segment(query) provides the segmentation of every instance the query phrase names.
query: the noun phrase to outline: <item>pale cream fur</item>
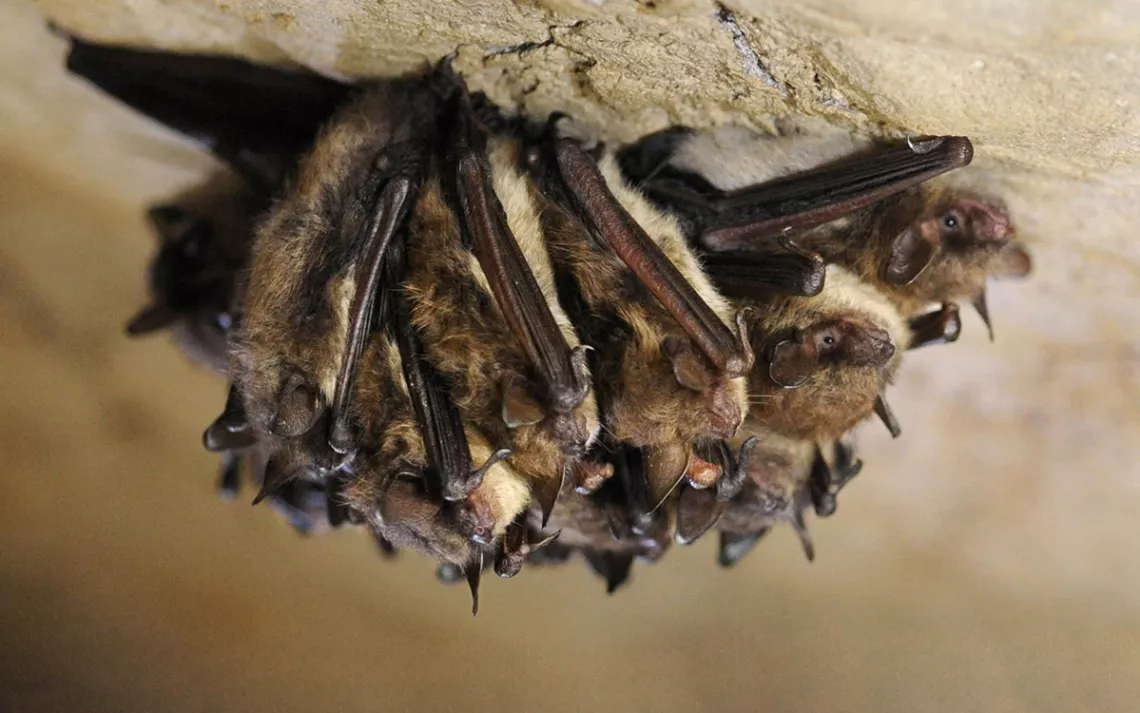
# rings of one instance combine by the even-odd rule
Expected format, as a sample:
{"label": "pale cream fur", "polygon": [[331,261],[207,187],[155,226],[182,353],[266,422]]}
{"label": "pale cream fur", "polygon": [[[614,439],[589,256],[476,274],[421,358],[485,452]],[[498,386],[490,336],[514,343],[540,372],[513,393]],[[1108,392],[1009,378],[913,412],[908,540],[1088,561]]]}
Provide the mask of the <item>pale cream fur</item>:
{"label": "pale cream fur", "polygon": [[[516,472],[504,461],[500,461],[488,469],[481,484],[476,490],[483,500],[491,506],[494,521],[493,535],[497,537],[504,535],[507,526],[530,505],[531,495],[527,480]],[[473,430],[466,431],[472,462],[477,465],[485,463],[493,452],[489,444]]]}
{"label": "pale cream fur", "polygon": [[893,362],[896,364],[910,344],[910,330],[906,321],[898,310],[883,293],[860,279],[849,271],[835,264],[826,267],[824,290],[818,295],[809,299],[812,307],[826,314],[841,315],[854,313],[868,316],[878,325],[889,333],[896,350]]}
{"label": "pale cream fur", "polygon": [[[599,169],[609,189],[622,206],[658,246],[698,294],[729,329],[735,334],[735,316],[737,309],[728,300],[718,293],[703,270],[698,259],[689,248],[686,240],[675,218],[657,209],[638,190],[626,184],[615,157],[611,152],[607,152],[598,163]],[[746,377],[739,377],[729,381],[733,398],[740,408],[742,417],[747,415],[748,406]]]}
{"label": "pale cream fur", "polygon": [[795,134],[787,136],[773,136],[737,126],[728,126],[693,134],[679,145],[669,163],[676,168],[699,175],[721,190],[729,191],[810,169],[855,153],[871,145],[868,140],[853,136],[850,132],[829,127],[822,127],[810,134]]}

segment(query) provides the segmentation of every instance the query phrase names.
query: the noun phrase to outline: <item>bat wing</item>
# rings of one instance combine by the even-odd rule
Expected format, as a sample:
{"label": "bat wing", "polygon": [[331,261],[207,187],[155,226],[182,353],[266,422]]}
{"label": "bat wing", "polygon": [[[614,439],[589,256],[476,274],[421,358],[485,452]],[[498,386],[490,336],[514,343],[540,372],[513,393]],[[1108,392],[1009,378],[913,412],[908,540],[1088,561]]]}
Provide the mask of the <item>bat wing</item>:
{"label": "bat wing", "polygon": [[275,187],[300,154],[310,146],[319,128],[348,96],[351,86],[305,71],[276,69],[228,57],[171,53],[94,44],[72,37],[65,67],[142,114],[198,141],[244,176],[264,186]]}

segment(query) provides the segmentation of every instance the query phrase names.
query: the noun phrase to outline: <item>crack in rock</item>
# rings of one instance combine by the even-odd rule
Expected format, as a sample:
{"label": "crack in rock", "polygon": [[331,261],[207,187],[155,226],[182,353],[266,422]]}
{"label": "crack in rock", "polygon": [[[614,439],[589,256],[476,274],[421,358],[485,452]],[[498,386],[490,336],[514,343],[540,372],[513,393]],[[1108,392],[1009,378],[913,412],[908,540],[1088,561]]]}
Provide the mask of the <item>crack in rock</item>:
{"label": "crack in rock", "polygon": [[789,96],[788,88],[782,83],[777,80],[767,71],[756,52],[749,42],[743,29],[738,22],[735,13],[723,5],[718,5],[718,9],[714,14],[718,22],[731,34],[735,48],[742,59],[743,71],[747,75],[759,78],[769,86],[777,90],[783,99],[787,100]]}

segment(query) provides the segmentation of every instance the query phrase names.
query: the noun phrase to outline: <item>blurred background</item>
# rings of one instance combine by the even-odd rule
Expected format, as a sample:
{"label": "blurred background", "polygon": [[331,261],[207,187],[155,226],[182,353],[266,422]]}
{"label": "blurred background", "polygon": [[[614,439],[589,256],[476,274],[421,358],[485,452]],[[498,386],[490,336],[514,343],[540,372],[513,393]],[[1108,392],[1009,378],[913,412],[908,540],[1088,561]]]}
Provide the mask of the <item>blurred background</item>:
{"label": "blurred background", "polygon": [[[1126,3],[964,3],[970,35],[946,29],[947,3],[882,12],[869,3],[741,3],[735,34],[711,3],[677,2],[428,4],[421,13],[402,3],[215,2],[204,0],[6,3],[0,4],[0,621],[0,711],[622,710],[685,711],[1130,711],[1140,696],[1140,287],[1137,11]],[[482,59],[463,49],[476,81],[510,99],[519,78],[535,77],[530,108],[593,102],[581,114],[629,134],[669,121],[747,119],[788,106],[859,126],[884,124],[919,132],[977,135],[980,155],[970,176],[1005,196],[1037,262],[1032,280],[993,286],[994,345],[971,314],[959,343],[912,354],[891,399],[905,432],[893,443],[877,423],[859,433],[866,467],[830,520],[811,523],[819,555],[808,566],[790,530],[777,531],[734,571],[719,570],[712,540],[672,551],[658,566],[637,565],[631,583],[612,598],[580,562],[484,584],[480,615],[472,619],[466,587],[437,584],[433,563],[409,553],[386,563],[360,532],[304,539],[267,509],[219,501],[214,491],[216,459],[200,449],[200,432],[222,407],[225,384],[188,366],[164,337],[129,342],[122,325],[145,300],[144,270],[155,244],[143,221],[144,207],[200,180],[214,164],[193,147],[63,74],[64,42],[46,31],[45,15],[92,37],[178,48],[223,49],[274,61],[289,58],[328,72],[408,66],[421,57],[396,51],[388,30],[416,38],[423,56],[469,32],[485,38]],[[708,90],[690,97],[680,74],[674,103],[643,112],[620,101],[638,93],[614,76],[639,77],[648,36],[668,47],[666,29],[707,39]],[[540,78],[557,75],[558,52],[588,59],[595,95]],[[512,30],[527,39],[545,25],[550,45],[499,52]],[[716,93],[732,85],[748,87],[729,102]]]}

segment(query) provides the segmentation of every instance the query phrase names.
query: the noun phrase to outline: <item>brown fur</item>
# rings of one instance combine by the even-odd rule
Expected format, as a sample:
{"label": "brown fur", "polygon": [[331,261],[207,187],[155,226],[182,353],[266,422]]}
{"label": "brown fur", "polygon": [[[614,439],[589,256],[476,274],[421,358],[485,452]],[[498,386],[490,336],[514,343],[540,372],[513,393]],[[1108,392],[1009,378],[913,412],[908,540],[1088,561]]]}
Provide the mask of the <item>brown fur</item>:
{"label": "brown fur", "polygon": [[[604,384],[604,393],[600,393],[604,428],[613,439],[641,446],[685,445],[706,438],[731,435],[747,408],[739,379],[716,378],[703,393],[678,384],[669,347],[692,348],[687,336],[669,313],[636,280],[630,270],[612,253],[594,243],[581,224],[552,202],[536,193],[541,204],[548,248],[554,263],[571,277],[588,313],[574,316],[586,342],[596,350],[594,376],[596,385]],[[615,195],[688,277],[700,273],[699,265],[685,247],[675,223],[662,213],[648,220],[651,209],[642,197],[622,185],[613,170],[605,172]],[[710,304],[726,319],[732,312],[718,295]],[[702,274],[697,282],[711,295],[715,295]],[[713,413],[712,406],[732,414],[727,420]]]}
{"label": "brown fur", "polygon": [[[912,283],[900,286],[887,283],[882,277],[894,238],[907,227],[929,219],[935,222],[951,209],[978,202],[987,204],[1005,220],[1009,238],[1013,234],[1002,202],[962,189],[947,187],[944,182],[933,181],[819,227],[793,236],[799,245],[821,252],[828,261],[835,261],[885,292],[907,318],[919,314],[931,303],[970,299],[981,291],[988,276],[1000,277],[1007,270],[999,256],[1004,240],[978,242],[966,229],[958,245],[945,244],[935,255],[929,266]],[[678,147],[669,161],[674,167],[700,175],[721,190],[731,191],[794,173],[805,171],[860,152],[870,144],[833,127],[813,126],[811,133],[768,136],[733,127],[694,133]]]}
{"label": "brown fur", "polygon": [[884,273],[892,243],[903,229],[929,221],[934,224],[951,210],[959,209],[964,201],[984,200],[1000,210],[1000,203],[964,192],[927,184],[902,195],[879,203],[848,217],[846,229],[825,228],[797,237],[797,242],[804,247],[821,252],[827,260],[839,263],[885,293],[906,317],[920,314],[931,304],[972,298],[982,289],[987,278],[1001,271],[1000,254],[1005,241],[981,242],[966,238],[958,244],[944,242],[928,265],[912,283],[894,286],[884,279]]}
{"label": "brown fur", "polygon": [[[153,306],[170,309],[175,320],[168,325],[176,345],[185,356],[199,366],[220,373],[227,373],[229,359],[226,323],[232,314],[239,273],[247,263],[251,244],[254,218],[262,208],[262,201],[246,183],[231,174],[219,173],[203,183],[151,209],[151,222],[160,240],[159,251],[152,262],[150,292]],[[160,218],[172,208],[181,214],[172,223]],[[197,300],[192,304],[186,301],[192,297]]]}
{"label": "brown fur", "polygon": [[[476,259],[461,243],[457,217],[444,200],[438,181],[433,179],[425,185],[411,222],[408,258],[409,275],[404,285],[412,306],[412,322],[423,333],[426,357],[448,381],[452,394],[465,422],[495,448],[511,448],[511,469],[531,482],[543,479],[561,481],[566,462],[583,451],[596,432],[596,406],[591,393],[569,417],[552,414],[536,424],[509,428],[503,418],[503,390],[512,383],[526,383],[531,370],[522,347],[514,337],[487,286],[486,280]],[[496,530],[501,532],[518,511],[497,514]],[[558,307],[552,288],[548,300]],[[562,437],[569,432],[575,436],[569,441]]]}
{"label": "brown fur", "polygon": [[385,148],[417,138],[418,132],[426,132],[435,115],[434,98],[419,84],[398,80],[375,84],[355,102],[341,110],[321,133],[312,152],[302,161],[295,181],[285,191],[257,232],[243,307],[243,319],[234,341],[233,374],[241,389],[251,423],[261,436],[269,438],[270,422],[276,412],[280,390],[291,374],[301,374],[310,390],[318,394],[318,412],[331,402],[346,339],[347,311],[355,286],[353,266],[360,247],[357,238],[369,216],[362,192],[378,156]]}
{"label": "brown fur", "polygon": [[[752,408],[750,420],[754,425],[795,440],[818,441],[838,438],[872,413],[875,399],[893,378],[910,338],[909,329],[891,303],[885,297],[838,266],[828,266],[824,290],[819,295],[809,298],[777,297],[763,303],[752,303],[758,316],[752,330],[753,345],[757,355],[757,363],[750,376],[749,389]],[[822,365],[806,382],[795,388],[782,388],[771,381],[768,372],[772,349],[792,332],[835,319],[849,320],[888,333],[895,352],[884,368],[837,363]]]}

